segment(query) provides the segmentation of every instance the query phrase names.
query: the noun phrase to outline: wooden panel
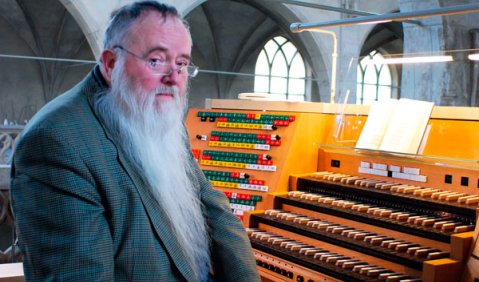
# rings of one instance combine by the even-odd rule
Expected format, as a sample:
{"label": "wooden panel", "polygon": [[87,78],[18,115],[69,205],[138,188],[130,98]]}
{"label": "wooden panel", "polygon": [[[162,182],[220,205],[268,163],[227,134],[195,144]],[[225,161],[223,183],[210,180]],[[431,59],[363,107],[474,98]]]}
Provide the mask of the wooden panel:
{"label": "wooden panel", "polygon": [[[273,164],[276,165],[276,171],[271,171],[249,170],[216,166],[200,165],[203,170],[239,172],[247,173],[252,178],[266,181],[264,185],[268,186],[268,193],[285,192],[289,190],[289,176],[293,173],[301,173],[315,171],[317,166],[318,150],[319,143],[322,137],[329,129],[325,128],[329,125],[321,114],[312,114],[265,111],[257,112],[234,110],[211,110],[191,109],[188,114],[186,122],[190,137],[191,146],[193,150],[198,150],[202,152],[205,150],[212,150],[226,152],[235,152],[253,154],[267,154],[272,156]],[[295,120],[285,127],[279,126],[277,130],[254,130],[231,128],[218,128],[215,122],[206,121],[202,122],[197,116],[200,111],[204,112],[227,113],[247,113],[277,115],[287,115],[294,116]],[[281,138],[281,146],[272,146],[269,151],[236,148],[214,147],[209,146],[207,141],[203,141],[196,138],[197,135],[205,135],[209,137],[212,131],[261,134],[278,134]],[[225,192],[238,193],[265,197],[267,193],[259,191],[253,191],[219,187],[214,187]],[[264,200],[257,203],[256,209],[265,209]]]}
{"label": "wooden panel", "polygon": [[460,262],[454,260],[448,259],[438,259],[440,260],[429,261],[424,263],[423,274],[423,282],[445,282],[458,281],[461,276],[461,266]]}

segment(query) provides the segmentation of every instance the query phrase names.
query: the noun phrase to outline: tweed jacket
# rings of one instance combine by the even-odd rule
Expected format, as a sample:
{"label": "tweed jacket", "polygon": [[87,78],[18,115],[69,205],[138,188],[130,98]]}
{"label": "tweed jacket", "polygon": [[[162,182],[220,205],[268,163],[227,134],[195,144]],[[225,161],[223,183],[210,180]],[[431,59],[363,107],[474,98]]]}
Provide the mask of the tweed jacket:
{"label": "tweed jacket", "polygon": [[[11,189],[12,205],[16,220],[20,247],[24,255],[24,272],[27,281],[194,281],[193,272],[177,239],[173,236],[172,227],[160,205],[156,202],[140,172],[132,164],[103,125],[93,106],[94,96],[108,88],[97,66],[82,82],[69,91],[56,98],[41,109],[29,123],[16,147],[11,173]],[[211,238],[211,256],[215,281],[260,281],[249,241],[240,222],[231,212],[224,194],[212,188],[197,165],[194,181],[201,187],[198,195],[201,199]]]}

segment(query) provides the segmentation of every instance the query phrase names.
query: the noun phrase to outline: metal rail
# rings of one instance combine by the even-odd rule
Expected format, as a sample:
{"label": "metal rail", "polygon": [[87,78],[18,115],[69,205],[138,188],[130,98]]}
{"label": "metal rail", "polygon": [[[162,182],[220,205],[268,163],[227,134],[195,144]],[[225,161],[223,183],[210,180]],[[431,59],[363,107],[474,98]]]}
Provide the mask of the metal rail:
{"label": "metal rail", "polygon": [[417,18],[424,18],[428,17],[449,15],[470,13],[475,12],[479,12],[479,3],[475,3],[469,4],[432,9],[409,12],[397,13],[388,13],[379,15],[375,15],[331,21],[316,23],[292,23],[290,26],[290,30],[297,33],[305,31],[316,31],[328,27],[346,26],[369,23],[373,23],[395,21],[405,21]]}

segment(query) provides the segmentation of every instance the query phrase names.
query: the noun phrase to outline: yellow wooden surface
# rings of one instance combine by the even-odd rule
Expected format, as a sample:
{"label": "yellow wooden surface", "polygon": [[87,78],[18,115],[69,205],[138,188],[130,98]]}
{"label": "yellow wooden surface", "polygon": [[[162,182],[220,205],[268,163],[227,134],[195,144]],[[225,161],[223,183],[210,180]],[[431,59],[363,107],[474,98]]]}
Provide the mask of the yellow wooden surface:
{"label": "yellow wooden surface", "polygon": [[461,274],[462,267],[461,263],[457,261],[450,259],[440,259],[436,260],[427,261],[423,264],[423,268],[422,281],[425,282],[445,282],[460,281],[462,273]]}
{"label": "yellow wooden surface", "polygon": [[[303,102],[282,102],[235,100],[215,100],[208,100],[208,106],[214,109],[240,109],[244,111],[273,111],[297,113],[319,114],[323,116],[322,121],[312,126],[318,129],[324,134],[319,142],[328,145],[339,145],[352,148],[359,137],[370,107],[366,105],[349,105]],[[472,160],[479,160],[479,107],[454,107],[434,106],[429,123],[431,128],[423,154],[427,155]],[[338,130],[337,120],[343,115],[343,130]]]}
{"label": "yellow wooden surface", "polygon": [[466,260],[469,255],[471,246],[472,246],[474,232],[472,231],[470,232],[466,232],[457,234],[453,234],[451,237],[451,253],[450,258],[456,260],[461,261]]}

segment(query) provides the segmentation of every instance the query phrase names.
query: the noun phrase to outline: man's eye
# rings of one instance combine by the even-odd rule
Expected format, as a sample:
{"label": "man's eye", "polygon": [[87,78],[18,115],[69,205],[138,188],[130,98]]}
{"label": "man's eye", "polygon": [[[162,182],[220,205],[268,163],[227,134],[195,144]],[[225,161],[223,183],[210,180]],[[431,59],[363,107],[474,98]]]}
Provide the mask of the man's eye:
{"label": "man's eye", "polygon": [[177,62],[177,67],[182,68],[186,67],[190,64],[187,62]]}
{"label": "man's eye", "polygon": [[156,58],[151,58],[153,59],[149,59],[148,62],[150,66],[155,68],[160,66],[164,64],[164,61],[160,59]]}

